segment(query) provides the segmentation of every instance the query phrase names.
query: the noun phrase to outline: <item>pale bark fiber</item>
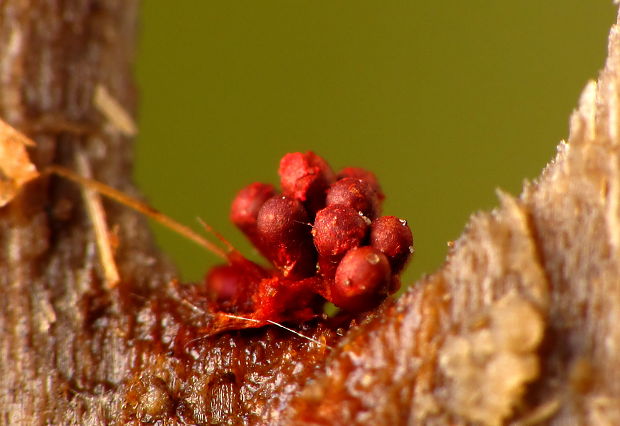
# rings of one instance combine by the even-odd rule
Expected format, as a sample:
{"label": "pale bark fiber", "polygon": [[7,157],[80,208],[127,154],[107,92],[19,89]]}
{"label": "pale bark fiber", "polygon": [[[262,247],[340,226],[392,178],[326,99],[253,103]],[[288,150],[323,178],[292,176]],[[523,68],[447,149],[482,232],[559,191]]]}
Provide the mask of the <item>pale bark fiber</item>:
{"label": "pale bark fiber", "polygon": [[[615,25],[610,36],[608,62],[597,83],[589,83],[571,120],[570,137],[538,180],[527,185],[518,199],[500,192],[500,208],[473,216],[441,269],[417,284],[395,303],[387,302],[360,325],[343,332],[318,321],[299,329],[334,348],[329,349],[275,328],[226,333],[210,338],[200,338],[200,327],[208,323],[192,287],[170,285],[171,268],[154,253],[144,219],[122,207],[105,202],[109,224],[119,224],[120,285],[111,291],[104,282],[91,224],[75,185],[58,179],[42,178],[26,186],[21,196],[0,211],[0,424],[95,424],[161,420],[167,423],[334,424],[537,424],[620,424],[620,163],[619,122],[620,35]],[[131,112],[135,101],[131,73],[138,1],[47,1],[5,0],[0,3],[0,116],[33,137],[39,145],[32,153],[38,166],[56,162],[73,168],[76,152],[85,154],[98,179],[130,193],[130,146],[92,105],[96,85],[103,85]]]}

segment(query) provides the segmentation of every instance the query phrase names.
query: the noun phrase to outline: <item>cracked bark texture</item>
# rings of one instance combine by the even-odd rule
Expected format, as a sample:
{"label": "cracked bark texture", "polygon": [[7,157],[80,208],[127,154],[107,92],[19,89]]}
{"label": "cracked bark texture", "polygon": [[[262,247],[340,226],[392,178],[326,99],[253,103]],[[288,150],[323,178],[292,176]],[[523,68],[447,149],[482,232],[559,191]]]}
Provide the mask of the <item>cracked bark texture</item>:
{"label": "cracked bark texture", "polygon": [[[0,210],[0,379],[0,424],[90,424],[155,421],[168,423],[328,424],[620,424],[620,254],[620,166],[618,101],[620,68],[620,35],[615,25],[610,33],[608,61],[597,82],[589,83],[571,120],[569,140],[559,146],[557,155],[535,182],[528,183],[518,198],[499,192],[500,206],[491,212],[474,214],[440,270],[413,286],[403,297],[344,327],[318,321],[298,327],[333,350],[274,328],[233,332],[205,339],[199,330],[208,323],[197,288],[170,282],[175,272],[153,249],[145,221],[125,208],[105,202],[109,224],[119,224],[119,246],[116,256],[122,279],[116,290],[105,287],[92,229],[76,186],[58,179],[42,178],[28,185],[19,198]],[[136,102],[131,73],[138,3],[130,0],[77,0],[38,2],[7,0],[0,3],[0,116],[34,138],[39,145],[31,153],[39,168],[54,162],[72,167],[78,151],[87,157],[97,179],[130,193],[136,193],[130,182],[131,146],[92,105],[95,88],[102,84],[131,112]]]}

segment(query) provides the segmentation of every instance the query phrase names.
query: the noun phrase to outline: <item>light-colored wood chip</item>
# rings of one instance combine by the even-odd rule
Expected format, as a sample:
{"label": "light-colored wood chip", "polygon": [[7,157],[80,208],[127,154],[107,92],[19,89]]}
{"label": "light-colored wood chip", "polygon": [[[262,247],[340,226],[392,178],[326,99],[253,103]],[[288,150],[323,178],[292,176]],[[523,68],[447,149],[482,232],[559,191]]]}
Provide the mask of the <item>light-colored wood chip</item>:
{"label": "light-colored wood chip", "polygon": [[102,85],[98,85],[95,90],[94,99],[94,104],[110,123],[113,127],[125,135],[130,136],[135,136],[137,133],[137,125],[129,113],[119,102],[116,98],[114,98],[106,87]]}
{"label": "light-colored wood chip", "polygon": [[[102,205],[100,195],[94,190],[86,186],[82,186],[82,190],[87,210],[93,224],[100,260],[103,268],[106,281],[109,288],[114,288],[120,281],[120,275],[114,257],[113,245],[110,236],[106,220],[105,211]],[[92,175],[90,166],[85,156],[78,150],[76,157],[77,167],[81,175],[90,178]]]}

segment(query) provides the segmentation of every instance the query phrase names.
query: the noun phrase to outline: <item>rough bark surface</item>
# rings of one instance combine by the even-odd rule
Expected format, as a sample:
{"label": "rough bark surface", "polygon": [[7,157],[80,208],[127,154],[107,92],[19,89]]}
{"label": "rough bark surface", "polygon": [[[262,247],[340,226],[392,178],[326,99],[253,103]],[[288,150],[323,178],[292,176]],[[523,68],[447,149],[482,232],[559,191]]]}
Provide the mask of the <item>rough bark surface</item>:
{"label": "rough bark surface", "polygon": [[[128,280],[122,291],[108,291],[103,283],[91,225],[83,209],[79,190],[72,184],[48,178],[31,183],[19,198],[0,211],[0,424],[99,424],[116,416],[122,401],[115,389],[131,368],[131,348],[123,334],[132,318],[121,315],[124,292],[134,287],[165,285],[172,269],[164,266],[150,250],[150,237],[143,219],[126,210],[112,207],[108,210],[111,223],[122,223],[120,233],[123,243],[117,256],[123,274]],[[73,167],[76,152],[81,151],[88,157],[99,178],[130,192],[131,147],[126,139],[112,129],[93,105],[94,90],[98,84],[106,86],[131,111],[136,103],[132,74],[138,2],[134,0],[98,1],[85,0],[53,1],[3,0],[0,4],[0,116],[35,139],[38,145],[31,153],[40,168],[54,162]]]}
{"label": "rough bark surface", "polygon": [[[58,179],[42,178],[27,185],[20,196],[0,211],[0,424],[90,424],[159,421],[167,423],[332,424],[574,424],[620,424],[620,221],[620,179],[619,118],[620,35],[615,25],[610,36],[608,61],[597,82],[589,83],[571,120],[570,137],[538,180],[527,185],[518,199],[500,192],[500,206],[492,212],[475,214],[442,268],[414,286],[397,302],[388,302],[364,319],[345,324],[315,321],[298,328],[320,342],[312,342],[275,328],[230,332],[207,338],[202,331],[210,322],[198,287],[174,283],[172,268],[153,250],[144,219],[122,207],[105,203],[109,224],[119,224],[117,260],[122,282],[112,290],[104,282],[91,224],[75,185]],[[96,86],[104,86],[131,112],[135,99],[131,74],[137,10],[137,0],[96,1],[92,0],[46,1],[6,0],[0,3],[0,116],[33,137],[39,145],[31,152],[39,168],[55,162],[72,168],[77,154],[86,156],[97,178],[132,194],[130,175],[131,151],[128,141],[92,106]]]}

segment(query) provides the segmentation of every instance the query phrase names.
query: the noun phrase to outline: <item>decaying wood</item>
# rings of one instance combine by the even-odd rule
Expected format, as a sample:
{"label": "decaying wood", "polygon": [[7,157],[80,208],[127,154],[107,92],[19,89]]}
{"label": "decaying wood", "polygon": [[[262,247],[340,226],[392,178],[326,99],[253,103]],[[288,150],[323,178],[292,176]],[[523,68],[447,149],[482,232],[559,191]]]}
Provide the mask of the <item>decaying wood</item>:
{"label": "decaying wood", "polygon": [[[275,328],[226,333],[206,338],[200,330],[210,322],[199,287],[174,282],[172,269],[153,251],[144,220],[126,209],[104,202],[108,224],[119,224],[117,263],[121,279],[117,288],[106,285],[91,221],[75,185],[55,178],[39,178],[24,186],[18,197],[0,211],[0,424],[57,423],[96,424],[163,420],[168,423],[353,424],[525,424],[549,423],[620,424],[620,162],[619,123],[620,35],[616,26],[611,31],[608,62],[597,83],[589,83],[571,120],[569,142],[560,144],[556,158],[517,198],[499,192],[500,206],[492,212],[475,214],[440,270],[415,285],[397,302],[388,302],[364,319],[343,324],[320,320],[298,327],[315,342]],[[134,192],[129,182],[130,148],[126,134],[98,110],[95,94],[102,86],[126,111],[134,108],[131,72],[137,1],[121,0],[102,2],[84,0],[37,2],[6,0],[0,4],[0,116],[38,141],[31,155],[40,168],[55,162],[74,168],[77,156],[85,158],[96,177],[127,192]]]}

